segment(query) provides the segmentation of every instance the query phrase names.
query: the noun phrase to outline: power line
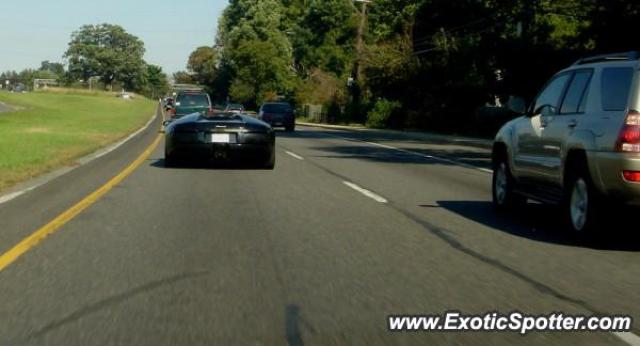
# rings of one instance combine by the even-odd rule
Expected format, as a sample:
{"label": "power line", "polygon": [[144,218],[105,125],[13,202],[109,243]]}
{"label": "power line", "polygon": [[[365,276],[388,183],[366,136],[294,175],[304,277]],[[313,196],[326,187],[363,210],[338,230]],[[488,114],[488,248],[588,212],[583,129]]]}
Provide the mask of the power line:
{"label": "power line", "polygon": [[[445,29],[444,31],[449,34],[454,33],[463,29],[474,26],[483,22],[489,19],[491,17],[487,16],[470,22],[463,25],[457,26],[449,29]],[[414,45],[418,44],[422,41],[427,41],[432,39],[433,35],[441,31],[432,34],[418,39],[413,39]]]}
{"label": "power line", "polygon": [[[442,47],[438,46],[434,46],[434,47],[427,49],[422,50],[412,53],[415,55],[421,55],[430,52],[438,50],[442,50]],[[469,33],[465,36],[470,36],[480,34],[491,30],[494,29],[490,27],[475,32]],[[450,36],[453,38],[457,38],[458,39],[463,38],[461,37]],[[448,43],[447,41],[447,45],[448,47]]]}

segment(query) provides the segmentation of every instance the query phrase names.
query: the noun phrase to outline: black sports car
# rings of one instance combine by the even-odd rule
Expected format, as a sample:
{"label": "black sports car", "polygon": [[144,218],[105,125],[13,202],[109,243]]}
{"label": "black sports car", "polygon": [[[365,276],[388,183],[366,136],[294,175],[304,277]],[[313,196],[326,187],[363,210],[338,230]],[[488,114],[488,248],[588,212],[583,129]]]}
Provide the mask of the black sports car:
{"label": "black sports car", "polygon": [[268,169],[273,169],[275,165],[275,132],[268,124],[246,115],[221,112],[212,112],[207,114],[196,113],[185,116],[168,124],[165,130],[165,165],[172,166],[181,161],[191,160],[201,162],[229,162],[234,161],[251,163],[252,165]]}

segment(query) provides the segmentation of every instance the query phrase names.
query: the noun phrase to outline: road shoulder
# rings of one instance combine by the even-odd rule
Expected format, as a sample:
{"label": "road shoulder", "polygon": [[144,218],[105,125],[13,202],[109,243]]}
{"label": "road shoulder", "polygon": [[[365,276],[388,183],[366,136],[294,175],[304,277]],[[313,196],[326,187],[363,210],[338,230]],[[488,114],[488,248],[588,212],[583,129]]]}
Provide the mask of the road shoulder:
{"label": "road shoulder", "polygon": [[159,115],[155,113],[142,127],[123,139],[106,147],[101,148],[90,154],[75,160],[74,164],[63,167],[17,184],[3,191],[0,191],[0,205],[10,201],[51,181],[65,174],[74,170],[79,167],[87,164],[115,150],[124,145],[133,138],[146,130],[156,121]]}
{"label": "road shoulder", "polygon": [[125,140],[78,160],[74,167],[65,168],[45,176],[40,177],[16,187],[13,189],[23,189],[8,193],[13,195],[4,195],[5,201],[0,204],[0,217],[3,221],[2,229],[0,233],[0,253],[4,253],[27,235],[46,224],[55,217],[72,206],[109,180],[126,167],[157,137],[161,122],[161,116],[154,116],[148,125]]}

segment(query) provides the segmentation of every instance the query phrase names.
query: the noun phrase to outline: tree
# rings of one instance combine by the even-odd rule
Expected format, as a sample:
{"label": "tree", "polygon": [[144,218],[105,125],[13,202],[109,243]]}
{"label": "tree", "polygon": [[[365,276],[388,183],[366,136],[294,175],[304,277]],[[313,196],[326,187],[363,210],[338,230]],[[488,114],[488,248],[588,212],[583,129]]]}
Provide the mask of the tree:
{"label": "tree", "polygon": [[31,88],[34,83],[34,79],[56,79],[57,75],[52,72],[48,70],[44,71],[33,69],[28,68],[23,70],[17,75],[17,79],[12,80],[12,84],[16,84],[17,81],[25,85],[26,87]]}
{"label": "tree", "polygon": [[187,66],[188,71],[192,74],[198,83],[202,85],[211,86],[214,84],[218,68],[217,52],[215,48],[204,46],[203,47],[199,47],[190,55]]}
{"label": "tree", "polygon": [[[600,53],[635,50],[640,46],[640,38],[636,35],[629,35],[630,29],[635,27],[640,17],[640,5],[637,1],[623,0],[591,0],[592,6],[586,8],[591,9],[586,18],[590,19],[591,24],[588,29],[582,33],[584,40],[592,44],[591,48]],[[584,0],[581,2],[589,2],[588,0]]]}
{"label": "tree", "polygon": [[426,2],[422,0],[375,0],[369,6],[368,16],[369,26],[369,35],[371,40],[375,42],[400,39],[404,36],[411,36],[415,20],[416,11]]}
{"label": "tree", "polygon": [[178,71],[173,74],[173,79],[175,83],[180,84],[192,84],[196,82],[196,80],[193,75],[192,75],[185,71]]}
{"label": "tree", "polygon": [[286,27],[282,24],[288,20],[285,16],[286,8],[282,1],[276,0],[235,0],[226,8],[220,21],[217,40],[217,44],[223,47],[220,55],[217,76],[213,84],[214,94],[221,95],[230,94],[239,101],[250,103],[260,103],[267,93],[288,93],[293,90],[295,77],[291,43],[288,36]]}
{"label": "tree", "polygon": [[[347,116],[339,120],[359,120],[353,114],[364,114],[377,98],[399,101],[403,109],[392,114],[387,123],[393,126],[417,126],[449,131],[476,131],[478,119],[475,114],[486,104],[515,95],[531,98],[551,75],[586,54],[637,49],[639,39],[628,33],[640,14],[640,5],[630,0],[375,0],[367,4],[368,24],[364,33],[365,46],[359,52],[356,47],[357,28],[362,16],[353,0],[231,0],[220,19],[215,56],[207,48],[198,54],[215,58],[217,68],[212,87],[220,95],[232,94],[235,98],[259,100],[267,94],[284,93],[291,97],[292,86],[297,102],[331,104],[329,108]],[[347,78],[353,75],[356,60],[365,72],[348,94]],[[192,68],[194,75],[203,74]]]}
{"label": "tree", "polygon": [[121,81],[126,89],[139,90],[144,87],[144,78],[146,70],[146,64],[143,58],[145,52],[144,43],[136,37],[128,33],[121,26],[107,24],[99,25],[85,25],[72,34],[71,41],[69,47],[64,56],[69,62],[69,73],[72,78],[87,80],[94,76],[99,76],[103,84],[112,86],[115,81]]}
{"label": "tree", "polygon": [[304,14],[294,31],[293,40],[296,63],[301,69],[303,73],[310,71],[314,68],[318,68],[345,78],[349,75],[355,58],[354,39],[356,35],[356,12],[351,0],[310,0],[305,8]]}
{"label": "tree", "polygon": [[149,64],[147,65],[146,78],[147,84],[146,82],[145,94],[149,96],[154,99],[166,95],[169,91],[169,84],[168,79],[166,75],[159,66]]}
{"label": "tree", "polygon": [[0,82],[3,83],[3,88],[7,80],[8,82],[9,80],[10,85],[14,85],[19,82],[19,76],[17,72],[15,71],[7,71],[0,74]]}
{"label": "tree", "polygon": [[48,71],[52,73],[57,77],[61,77],[65,74],[64,65],[60,63],[51,62],[47,60],[41,63],[40,71]]}
{"label": "tree", "polygon": [[231,85],[231,95],[236,101],[260,104],[264,99],[265,95],[269,92],[286,93],[292,90],[294,86],[293,79],[293,74],[289,66],[290,61],[281,56],[276,48],[268,42],[252,40],[240,44],[236,50],[231,53],[231,58],[235,65],[235,77]]}

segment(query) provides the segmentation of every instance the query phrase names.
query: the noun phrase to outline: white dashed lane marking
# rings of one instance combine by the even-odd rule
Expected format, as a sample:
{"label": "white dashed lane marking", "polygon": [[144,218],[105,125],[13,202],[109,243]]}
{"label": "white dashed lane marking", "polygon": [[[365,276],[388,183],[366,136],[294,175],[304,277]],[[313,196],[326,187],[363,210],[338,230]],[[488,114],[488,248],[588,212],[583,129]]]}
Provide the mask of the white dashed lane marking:
{"label": "white dashed lane marking", "polygon": [[388,201],[384,198],[376,194],[353,183],[344,180],[344,184],[349,187],[370,198],[380,203],[388,203]]}

